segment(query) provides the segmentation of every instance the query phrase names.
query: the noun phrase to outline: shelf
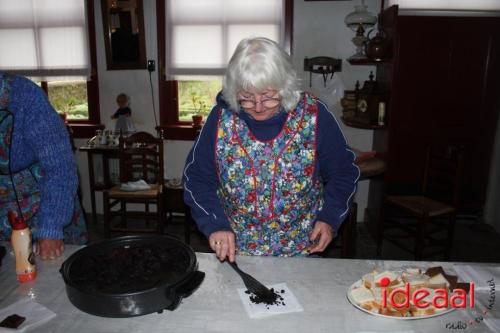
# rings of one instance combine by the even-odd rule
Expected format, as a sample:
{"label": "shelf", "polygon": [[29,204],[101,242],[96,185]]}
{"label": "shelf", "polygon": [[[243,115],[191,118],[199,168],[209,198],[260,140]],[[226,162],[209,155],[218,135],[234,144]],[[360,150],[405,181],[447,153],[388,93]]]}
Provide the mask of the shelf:
{"label": "shelf", "polygon": [[352,65],[370,65],[374,66],[378,64],[390,63],[391,61],[388,59],[377,61],[369,59],[347,59],[348,62]]}
{"label": "shelf", "polygon": [[372,157],[356,163],[360,170],[360,180],[363,180],[382,175],[386,170],[387,166],[385,160],[379,157]]}
{"label": "shelf", "polygon": [[343,123],[347,126],[356,128],[365,129],[378,129],[386,127],[384,126],[386,125],[381,125],[369,124],[357,121],[356,119],[348,118],[346,118],[342,116],[341,119]]}

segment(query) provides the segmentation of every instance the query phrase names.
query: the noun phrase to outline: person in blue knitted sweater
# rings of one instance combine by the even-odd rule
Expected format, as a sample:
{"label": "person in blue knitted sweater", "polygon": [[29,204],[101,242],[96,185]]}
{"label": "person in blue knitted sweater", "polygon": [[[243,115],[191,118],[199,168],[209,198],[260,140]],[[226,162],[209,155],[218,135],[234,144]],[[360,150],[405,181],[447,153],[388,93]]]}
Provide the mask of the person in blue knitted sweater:
{"label": "person in blue knitted sweater", "polygon": [[52,107],[43,91],[35,84],[26,78],[11,75],[0,71],[0,240],[10,239],[11,229],[7,219],[8,211],[12,211],[26,220],[32,231],[33,237],[36,242],[36,253],[43,259],[52,259],[61,255],[64,249],[64,242],[82,244],[87,240],[84,218],[77,195],[78,182],[77,169],[70,143],[68,132],[61,118]]}
{"label": "person in blue knitted sweater", "polygon": [[234,261],[235,255],[304,256],[324,251],[338,231],[346,217],[356,189],[360,171],[354,163],[354,154],[349,148],[337,122],[324,103],[309,93],[300,91],[297,77],[289,56],[274,42],[265,38],[244,39],[239,43],[228,65],[223,90],[187,158],[183,177],[185,202],[190,206],[192,215],[199,228],[208,238],[210,246],[220,260]]}

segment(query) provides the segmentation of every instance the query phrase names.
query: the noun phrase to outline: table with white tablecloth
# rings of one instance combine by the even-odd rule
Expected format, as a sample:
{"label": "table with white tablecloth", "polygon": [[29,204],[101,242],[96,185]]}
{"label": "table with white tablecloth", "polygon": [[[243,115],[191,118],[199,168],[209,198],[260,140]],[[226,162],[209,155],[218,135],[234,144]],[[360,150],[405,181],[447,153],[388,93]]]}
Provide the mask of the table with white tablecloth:
{"label": "table with white tablecloth", "polygon": [[[130,318],[105,318],[87,314],[73,306],[67,297],[64,282],[59,271],[64,260],[79,248],[74,246],[67,246],[63,256],[53,261],[37,261],[38,275],[35,281],[22,284],[16,281],[14,258],[7,243],[8,253],[0,269],[0,309],[5,307],[27,296],[54,312],[56,316],[49,321],[29,331],[36,332],[145,332],[149,333],[164,332],[309,332],[414,332],[495,332],[493,327],[500,315],[500,303],[491,305],[491,310],[483,311],[491,300],[492,291],[486,287],[476,291],[476,308],[458,309],[444,315],[427,319],[411,320],[384,318],[362,312],[349,303],[346,293],[350,285],[375,268],[382,269],[395,269],[404,266],[430,267],[438,265],[453,268],[453,263],[447,263],[310,258],[252,257],[236,257],[240,268],[267,284],[272,285],[284,282],[300,303],[304,311],[269,316],[264,318],[252,319],[248,316],[237,290],[243,287],[241,279],[228,264],[219,262],[213,253],[196,253],[200,270],[206,273],[203,283],[192,295],[184,299],[177,309]],[[467,264],[467,268],[481,267],[482,276],[477,279],[487,279],[500,282],[500,264]],[[451,325],[467,324],[467,329],[462,325],[462,330],[453,330]]]}

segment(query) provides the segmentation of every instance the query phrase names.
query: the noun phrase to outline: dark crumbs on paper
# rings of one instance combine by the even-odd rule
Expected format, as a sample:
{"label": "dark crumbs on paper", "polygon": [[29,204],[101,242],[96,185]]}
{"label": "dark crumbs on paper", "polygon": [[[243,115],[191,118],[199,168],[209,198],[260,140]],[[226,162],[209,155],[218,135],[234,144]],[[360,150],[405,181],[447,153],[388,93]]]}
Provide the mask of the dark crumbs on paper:
{"label": "dark crumbs on paper", "polygon": [[269,289],[272,293],[273,294],[269,297],[261,297],[254,294],[248,290],[245,291],[245,293],[250,295],[249,297],[251,302],[255,304],[265,304],[268,310],[269,306],[273,305],[282,306],[286,306],[283,296],[281,294],[285,294],[285,290],[278,291],[273,288]]}

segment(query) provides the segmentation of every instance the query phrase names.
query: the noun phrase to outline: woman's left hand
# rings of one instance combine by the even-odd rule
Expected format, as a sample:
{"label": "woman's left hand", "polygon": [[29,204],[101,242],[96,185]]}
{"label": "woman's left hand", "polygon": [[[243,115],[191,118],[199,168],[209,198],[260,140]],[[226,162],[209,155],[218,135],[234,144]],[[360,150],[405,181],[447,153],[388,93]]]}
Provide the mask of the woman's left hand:
{"label": "woman's left hand", "polygon": [[54,259],[58,257],[63,254],[64,248],[64,244],[62,240],[56,239],[40,239],[37,243],[36,250],[36,254],[40,256],[42,260],[50,259]]}
{"label": "woman's left hand", "polygon": [[328,224],[324,222],[320,221],[316,221],[315,225],[310,235],[310,239],[313,243],[309,251],[310,254],[324,251],[333,238],[333,231],[332,227]]}

